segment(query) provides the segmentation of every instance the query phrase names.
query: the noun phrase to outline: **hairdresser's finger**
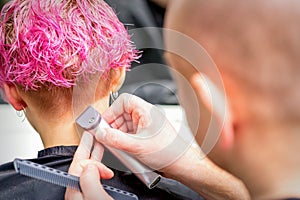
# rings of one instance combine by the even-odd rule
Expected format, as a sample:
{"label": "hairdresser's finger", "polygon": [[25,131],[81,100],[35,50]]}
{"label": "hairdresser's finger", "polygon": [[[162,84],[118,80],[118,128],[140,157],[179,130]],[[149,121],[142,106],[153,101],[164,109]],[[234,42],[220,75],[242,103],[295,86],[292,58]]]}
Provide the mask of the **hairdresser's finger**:
{"label": "hairdresser's finger", "polygon": [[95,142],[92,153],[91,154],[91,159],[96,161],[101,162],[104,152],[104,148],[100,143],[96,142]]}
{"label": "hairdresser's finger", "polygon": [[82,170],[87,167],[87,166],[92,164],[93,165],[97,166],[100,176],[103,179],[109,179],[113,177],[114,175],[113,171],[103,164],[99,162],[92,160],[88,159],[90,160],[84,160],[80,161],[80,167]]}
{"label": "hairdresser's finger", "polygon": [[137,138],[135,138],[130,134],[125,133],[119,130],[111,128],[104,128],[97,132],[95,136],[96,140],[103,144],[131,153],[139,152],[139,149],[141,149],[140,142]]}
{"label": "hairdresser's finger", "polygon": [[125,120],[126,121],[131,121],[131,115],[127,113],[123,113],[123,117]]}
{"label": "hairdresser's finger", "polygon": [[69,169],[69,173],[73,175],[78,176],[81,174],[82,170],[82,169],[79,164],[81,160],[89,159],[90,157],[90,152],[93,145],[93,137],[90,133],[86,132],[84,132],[81,139],[80,143],[75,153],[73,158],[73,162],[71,164]]}
{"label": "hairdresser's finger", "polygon": [[94,164],[89,164],[83,171],[82,175],[80,177],[80,185],[83,192],[83,195],[85,199],[94,200],[96,200],[100,198],[106,200],[112,200],[112,199],[105,191],[102,186],[100,182],[100,177],[99,172],[97,166],[93,165]]}
{"label": "hairdresser's finger", "polygon": [[134,133],[133,122],[131,121],[125,121],[125,118],[123,124],[117,126],[115,123],[110,124],[112,128],[117,129],[125,133],[132,133],[130,134]]}
{"label": "hairdresser's finger", "polygon": [[90,158],[91,151],[93,144],[93,136],[88,132],[84,132],[81,139],[80,143],[77,149],[75,154],[74,155],[73,161],[81,160],[82,159],[86,159]]}
{"label": "hairdresser's finger", "polygon": [[137,112],[137,114],[142,115],[143,113],[147,113],[147,112],[152,105],[148,103],[140,98],[133,95],[126,94],[122,94],[110,107],[109,109],[102,114],[102,117],[110,124],[114,122],[116,118],[123,115],[125,113],[129,114],[125,117],[129,117],[133,119],[132,113]]}
{"label": "hairdresser's finger", "polygon": [[121,116],[117,117],[114,121],[113,123],[115,127],[115,128],[119,128],[120,127],[125,123],[125,120],[122,114]]}
{"label": "hairdresser's finger", "polygon": [[136,133],[136,129],[134,127],[133,122],[129,121],[130,122],[126,122],[127,129],[127,133],[135,134]]}
{"label": "hairdresser's finger", "polygon": [[125,130],[125,126],[126,127],[128,126],[124,123],[127,123],[125,121],[121,124],[117,125],[114,123],[110,124],[110,125],[112,128],[120,130],[124,132],[127,132],[127,129],[126,131],[127,127]]}
{"label": "hairdresser's finger", "polygon": [[125,133],[128,133],[128,128],[126,122],[125,122],[117,129]]}
{"label": "hairdresser's finger", "polygon": [[[118,117],[123,115],[123,113],[126,113],[125,106],[124,107],[124,102],[128,101],[128,94],[121,94],[113,103],[103,114],[102,112],[102,117],[110,124],[112,124]],[[126,102],[125,104],[127,104]]]}
{"label": "hairdresser's finger", "polygon": [[67,187],[65,194],[65,200],[83,200],[81,192],[68,188]]}
{"label": "hairdresser's finger", "polygon": [[91,155],[91,159],[92,161],[96,161],[98,166],[101,177],[101,178],[105,179],[109,179],[113,177],[114,174],[112,170],[107,167],[103,164],[102,165],[101,161],[103,157],[104,152],[104,148],[101,143],[95,142],[93,150]]}
{"label": "hairdresser's finger", "polygon": [[[154,107],[154,109],[156,108],[152,105],[151,107],[139,108],[138,107],[129,114],[130,113],[124,113],[124,114],[120,116],[116,116],[116,120],[114,120],[111,122],[110,123],[111,127],[118,129],[124,132],[128,132],[135,133],[138,127],[141,128],[145,128],[151,124],[152,120],[151,116],[151,112]],[[126,125],[128,130],[125,130],[125,125]],[[129,120],[127,119],[130,118]]]}

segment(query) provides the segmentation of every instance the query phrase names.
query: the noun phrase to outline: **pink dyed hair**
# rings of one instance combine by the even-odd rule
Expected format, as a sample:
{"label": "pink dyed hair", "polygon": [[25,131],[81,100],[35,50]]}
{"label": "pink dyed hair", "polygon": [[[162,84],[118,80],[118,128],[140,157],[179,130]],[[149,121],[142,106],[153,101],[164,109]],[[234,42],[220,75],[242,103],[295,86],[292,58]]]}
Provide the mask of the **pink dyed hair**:
{"label": "pink dyed hair", "polygon": [[134,47],[126,30],[113,11],[103,0],[13,0],[5,5],[1,11],[0,38],[0,90],[3,90],[3,83],[16,84],[22,87],[26,90],[37,90],[42,86],[46,86],[50,88],[54,86],[68,88],[72,87],[75,83],[77,77],[82,76],[86,73],[104,72],[112,68],[124,67],[129,68],[132,61],[137,58],[137,52]]}

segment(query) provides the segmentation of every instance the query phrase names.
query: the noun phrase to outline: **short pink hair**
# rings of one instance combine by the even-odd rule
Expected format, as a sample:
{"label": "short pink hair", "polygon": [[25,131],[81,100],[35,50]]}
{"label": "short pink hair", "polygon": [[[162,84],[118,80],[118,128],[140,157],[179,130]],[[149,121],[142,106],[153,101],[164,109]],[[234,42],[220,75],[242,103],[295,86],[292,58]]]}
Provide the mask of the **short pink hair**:
{"label": "short pink hair", "polygon": [[3,90],[3,83],[16,84],[22,87],[26,90],[37,90],[42,86],[46,86],[50,88],[54,86],[66,88],[69,88],[75,85],[76,78],[85,74],[107,71],[109,69],[123,67],[129,68],[132,61],[137,58],[137,53],[124,26],[118,19],[113,10],[102,0],[13,0],[5,5],[1,11],[0,38],[0,90]]}

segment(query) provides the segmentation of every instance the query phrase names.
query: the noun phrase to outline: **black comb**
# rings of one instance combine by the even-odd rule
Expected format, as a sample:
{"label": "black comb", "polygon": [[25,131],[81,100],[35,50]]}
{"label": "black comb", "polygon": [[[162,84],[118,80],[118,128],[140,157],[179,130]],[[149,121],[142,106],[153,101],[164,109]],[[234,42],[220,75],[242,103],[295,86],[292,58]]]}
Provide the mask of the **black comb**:
{"label": "black comb", "polygon": [[[14,162],[14,166],[17,173],[33,178],[40,180],[57,185],[64,187],[68,187],[76,190],[81,191],[80,185],[79,182],[79,177],[74,176],[62,171],[55,169],[42,165],[29,161],[19,159],[15,159]],[[138,200],[138,198],[135,194],[131,193],[103,184],[102,185],[104,189],[111,197],[115,199],[126,200]]]}

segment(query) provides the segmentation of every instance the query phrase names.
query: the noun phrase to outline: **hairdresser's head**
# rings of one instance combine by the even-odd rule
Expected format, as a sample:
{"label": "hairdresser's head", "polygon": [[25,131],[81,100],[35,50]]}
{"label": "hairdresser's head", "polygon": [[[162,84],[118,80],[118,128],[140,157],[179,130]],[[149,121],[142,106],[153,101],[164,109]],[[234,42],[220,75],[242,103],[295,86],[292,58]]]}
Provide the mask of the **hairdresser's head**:
{"label": "hairdresser's head", "polygon": [[[205,48],[216,64],[221,73],[225,86],[226,94],[230,104],[234,119],[243,126],[257,126],[270,123],[290,124],[300,120],[300,110],[298,105],[300,101],[299,87],[300,83],[299,74],[300,76],[300,37],[298,37],[300,32],[299,19],[300,15],[299,10],[300,5],[299,1],[290,0],[286,1],[277,0],[273,1],[262,1],[258,0],[250,1],[244,1],[236,0],[224,1],[220,0],[206,1],[189,0],[185,2],[176,1],[170,10],[167,21],[168,27],[179,31],[193,38],[201,45]],[[174,62],[174,66],[185,75],[188,76],[188,70],[181,67]]]}
{"label": "hairdresser's head", "polygon": [[122,83],[126,69],[130,66],[131,61],[135,59],[136,54],[126,30],[110,7],[102,0],[13,0],[5,5],[1,13],[0,36],[0,90],[3,96],[17,111],[26,108],[27,112],[37,112],[59,114],[70,111],[72,103],[72,94],[79,81],[86,83],[81,87],[82,93],[89,88],[89,82],[97,83],[95,90],[95,100],[106,99],[111,91],[116,91]]}
{"label": "hairdresser's head", "polygon": [[[299,134],[300,110],[299,106],[300,98],[299,88],[300,84],[300,39],[299,12],[300,2],[293,0],[282,1],[254,0],[249,1],[233,0],[226,1],[218,0],[205,1],[201,0],[189,0],[185,1],[175,0],[171,3],[167,17],[167,27],[178,31],[191,37],[205,48],[218,67],[223,80],[232,116],[232,133],[224,131],[222,135],[232,135],[227,138],[234,138],[232,150],[236,150],[224,155],[227,151],[220,150],[219,162],[225,165],[223,161],[230,158],[241,161],[238,165],[232,166],[237,168],[247,164],[252,165],[264,160],[272,161],[269,153],[263,154],[260,150],[272,152],[272,149],[290,146],[296,141],[291,138]],[[196,71],[178,56],[169,55],[168,58],[172,65],[191,82],[193,75]],[[218,144],[224,143],[221,136]],[[248,171],[248,178],[251,179],[250,174]],[[200,66],[202,60],[198,60]]]}

